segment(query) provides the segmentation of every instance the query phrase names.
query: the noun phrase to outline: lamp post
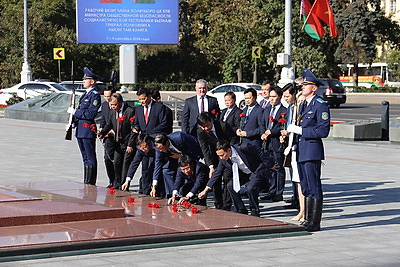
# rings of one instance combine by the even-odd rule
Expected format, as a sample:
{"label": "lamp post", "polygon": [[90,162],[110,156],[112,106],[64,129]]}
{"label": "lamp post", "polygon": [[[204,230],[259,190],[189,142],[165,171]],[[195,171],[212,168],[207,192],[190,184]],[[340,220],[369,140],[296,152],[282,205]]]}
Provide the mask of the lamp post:
{"label": "lamp post", "polygon": [[278,85],[283,86],[288,83],[291,83],[295,78],[294,69],[292,66],[292,51],[291,47],[292,39],[292,0],[285,0],[285,21],[284,50],[284,54],[278,54],[277,61],[279,65],[286,65],[282,69],[281,74],[281,78]]}
{"label": "lamp post", "polygon": [[32,80],[32,74],[28,59],[28,0],[24,0],[24,61],[22,66],[21,77],[21,82],[28,82]]}

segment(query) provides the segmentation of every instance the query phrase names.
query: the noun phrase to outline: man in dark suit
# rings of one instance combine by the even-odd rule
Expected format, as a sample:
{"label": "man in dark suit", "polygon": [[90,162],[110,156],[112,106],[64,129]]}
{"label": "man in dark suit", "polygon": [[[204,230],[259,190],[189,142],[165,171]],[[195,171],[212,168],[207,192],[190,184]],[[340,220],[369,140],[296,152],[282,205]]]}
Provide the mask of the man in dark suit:
{"label": "man in dark suit", "polygon": [[261,86],[262,92],[263,100],[260,101],[260,105],[264,110],[270,104],[269,97],[269,88],[270,88],[275,86],[273,82],[268,80],[267,80],[263,82]]}
{"label": "man in dark suit", "polygon": [[256,101],[257,93],[255,89],[249,88],[244,91],[244,97],[246,106],[243,111],[240,124],[240,128],[236,132],[237,136],[239,136],[242,144],[249,142],[258,147],[261,148],[261,138],[260,140],[261,134],[265,131],[262,127],[262,118],[263,110],[260,105]]}
{"label": "man in dark suit", "polygon": [[152,184],[152,177],[154,169],[155,159],[155,149],[152,138],[148,134],[140,133],[137,137],[136,142],[137,150],[128,170],[125,182],[121,187],[122,190],[127,191],[129,190],[129,186],[140,164],[142,164],[142,175],[139,182],[139,193],[141,194],[150,195],[151,188]]}
{"label": "man in dark suit", "polygon": [[213,114],[220,114],[220,110],[217,99],[214,97],[206,95],[208,89],[206,80],[201,79],[196,82],[196,96],[191,97],[185,100],[184,108],[182,113],[182,117],[181,128],[182,132],[190,134],[196,136],[198,124],[197,126],[197,118],[199,113],[204,112],[209,112]]}
{"label": "man in dark suit", "polygon": [[[172,196],[168,201],[168,204],[172,204],[176,202],[176,198],[180,198],[177,204],[181,204],[185,201],[191,202],[193,198],[200,192],[203,191],[207,183],[209,170],[206,165],[198,161],[193,160],[189,156],[183,155],[178,161],[179,168],[178,169],[173,189]],[[205,206],[206,204],[206,199],[199,199],[194,203]]]}
{"label": "man in dark suit", "polygon": [[[240,115],[242,112],[242,110],[236,106],[236,96],[234,92],[227,92],[224,96],[224,100],[226,107],[226,108],[221,111],[221,114],[220,119],[231,127],[234,132],[235,133],[240,126],[240,119],[241,121]],[[236,135],[232,138],[232,142],[235,144],[240,142],[239,137],[235,134]]]}
{"label": "man in dark suit", "polygon": [[324,160],[324,149],[322,139],[328,136],[330,128],[330,113],[329,108],[326,102],[316,95],[317,88],[321,83],[308,68],[303,71],[304,80],[303,85],[302,94],[305,98],[300,107],[298,121],[298,125],[292,124],[289,125],[287,131],[296,134],[296,141],[297,145],[296,149],[301,188],[305,198],[305,220],[303,224],[306,231],[319,231],[322,213],[323,196],[321,178],[321,161]]}
{"label": "man in dark suit", "polygon": [[169,129],[168,127],[167,133],[172,133],[173,129],[173,113],[171,109],[161,101],[161,95],[159,90],[152,88],[154,89],[150,89],[151,97],[153,101],[162,103],[165,107],[167,122],[171,122],[171,124],[169,124]]}
{"label": "man in dark suit", "polygon": [[123,177],[126,177],[129,166],[135,153],[136,148],[134,144],[135,140],[135,135],[132,131],[133,122],[135,115],[135,110],[124,102],[121,94],[115,93],[111,95],[110,105],[112,110],[106,125],[98,135],[102,138],[107,135],[113,134],[115,142],[113,159],[115,176],[114,183],[114,188],[119,189],[123,182]]}
{"label": "man in dark suit", "polygon": [[284,130],[287,118],[287,110],[281,103],[282,94],[283,94],[282,90],[278,87],[269,87],[270,105],[265,108],[262,119],[263,127],[262,127],[265,131],[260,138],[263,140],[263,149],[267,150],[269,154],[273,156],[280,168],[277,172],[272,172],[270,181],[269,182],[269,187],[268,194],[260,199],[271,199],[275,202],[283,201],[283,189],[284,191],[286,173],[283,165],[284,159],[284,143],[280,142],[281,131]]}
{"label": "man in dark suit", "polygon": [[[197,119],[199,127],[197,131],[198,140],[203,154],[205,163],[210,169],[209,177],[211,177],[219,162],[219,159],[216,153],[216,145],[219,140],[226,140],[231,143],[232,137],[235,135],[233,131],[227,124],[222,121],[215,119],[212,115],[207,112],[199,113],[198,120]],[[232,175],[228,169],[223,175],[223,179],[219,179],[215,184],[213,188],[214,196],[214,204],[217,209],[221,209],[230,210],[232,204],[230,196],[226,186]],[[225,185],[223,193],[222,189],[222,180]]]}
{"label": "man in dark suit", "polygon": [[[156,150],[155,166],[153,174],[153,185],[150,194],[152,197],[156,197],[156,190],[160,179],[164,181],[165,191],[167,197],[171,196],[177,170],[178,166],[177,160],[183,155],[187,155],[196,160],[197,160],[203,157],[199,144],[196,138],[191,135],[180,132],[174,132],[168,135],[160,134],[155,136],[154,143]],[[160,187],[158,191],[163,190]]]}
{"label": "man in dark suit", "polygon": [[173,121],[167,119],[167,115],[166,106],[159,102],[153,101],[151,97],[150,90],[146,88],[140,88],[137,92],[138,98],[141,104],[141,106],[136,107],[136,117],[134,121],[134,132],[144,132],[150,135],[163,134],[169,134],[172,128]]}
{"label": "man in dark suit", "polygon": [[[110,187],[113,186],[115,175],[112,157],[113,157],[114,151],[114,138],[113,136],[109,137],[107,135],[103,138],[104,156],[104,161],[108,178],[109,178],[109,185],[106,187]],[[105,126],[109,117],[109,116],[111,109],[110,104],[111,96],[113,92],[112,88],[107,88],[104,92],[104,97],[105,101],[101,104],[101,112],[100,127],[97,131],[101,131]]]}
{"label": "man in dark suit", "polygon": [[77,108],[69,107],[67,112],[73,115],[73,125],[76,129],[76,136],[79,148],[81,152],[84,168],[84,183],[95,185],[97,178],[97,166],[96,149],[95,145],[96,141],[95,119],[101,104],[101,97],[95,89],[95,84],[97,80],[100,80],[100,77],[91,72],[86,66],[84,69],[83,85],[86,90],[79,100],[79,104]]}
{"label": "man in dark suit", "polygon": [[261,151],[260,148],[250,143],[244,143],[240,145],[235,145],[231,146],[227,141],[222,141],[217,143],[216,152],[220,159],[220,161],[216,170],[207,184],[206,188],[199,194],[199,198],[204,198],[211,189],[218,178],[223,174],[224,168],[228,168],[232,170],[232,179],[227,186],[231,196],[234,205],[237,212],[244,214],[249,214],[242,200],[241,195],[246,194],[249,199],[249,204],[252,216],[260,216],[259,204],[258,200],[259,190],[262,180],[265,177],[270,175],[269,169],[273,170],[277,168],[273,158],[265,151]]}

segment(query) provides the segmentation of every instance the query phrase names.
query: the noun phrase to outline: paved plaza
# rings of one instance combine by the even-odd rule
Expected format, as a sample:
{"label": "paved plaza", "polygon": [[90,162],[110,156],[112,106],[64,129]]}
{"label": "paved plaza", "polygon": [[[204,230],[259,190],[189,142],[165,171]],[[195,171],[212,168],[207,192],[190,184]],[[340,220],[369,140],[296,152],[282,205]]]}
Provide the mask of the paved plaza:
{"label": "paved plaza", "polygon": [[[0,266],[115,266],[163,266],[181,265],[200,266],[305,266],[400,266],[400,249],[400,144],[385,142],[356,142],[341,140],[325,139],[326,158],[322,170],[323,188],[325,193],[322,223],[322,231],[311,234],[288,236],[263,236],[256,238],[237,240],[211,240],[207,242],[174,244],[174,246],[150,246],[132,250],[123,248],[119,251],[104,251],[100,253],[79,255],[54,254],[42,259],[29,259],[21,261],[0,263]],[[0,146],[2,151],[0,184],[8,184],[33,181],[82,181],[82,163],[76,141],[64,141],[64,123],[49,123],[17,120],[0,118]],[[268,201],[262,201],[262,217],[288,222],[296,214],[296,210],[287,210],[283,208],[284,202],[273,203]],[[99,167],[97,186],[104,186],[108,184],[102,159],[103,155],[101,144],[97,142]],[[286,183],[285,198],[291,195],[290,182]]]}

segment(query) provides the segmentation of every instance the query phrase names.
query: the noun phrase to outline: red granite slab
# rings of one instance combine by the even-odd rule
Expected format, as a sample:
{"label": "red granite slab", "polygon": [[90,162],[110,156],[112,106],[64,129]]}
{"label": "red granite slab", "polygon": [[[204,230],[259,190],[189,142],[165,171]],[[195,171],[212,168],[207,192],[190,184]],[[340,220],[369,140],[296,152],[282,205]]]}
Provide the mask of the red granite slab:
{"label": "red granite slab", "polygon": [[[3,186],[2,189],[41,199],[36,201],[0,203],[0,256],[20,255],[24,253],[48,253],[52,251],[74,250],[127,245],[147,244],[185,240],[191,240],[232,236],[305,231],[302,227],[297,226],[278,221],[249,216],[241,214],[197,206],[200,212],[194,214],[188,209],[181,207],[176,213],[165,199],[157,199],[141,195],[118,191],[112,194],[105,188],[65,181],[55,182],[40,182]],[[149,207],[149,204],[158,203],[159,208]],[[133,197],[134,201],[127,201]]]}

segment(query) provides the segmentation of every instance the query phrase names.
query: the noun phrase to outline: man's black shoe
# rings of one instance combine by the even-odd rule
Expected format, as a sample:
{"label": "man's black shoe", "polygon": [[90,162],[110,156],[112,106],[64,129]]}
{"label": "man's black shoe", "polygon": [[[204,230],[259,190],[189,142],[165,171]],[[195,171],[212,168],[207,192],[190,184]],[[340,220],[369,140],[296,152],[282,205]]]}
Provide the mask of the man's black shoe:
{"label": "man's black shoe", "polygon": [[283,196],[282,195],[278,195],[276,196],[271,200],[274,202],[278,202],[283,201]]}
{"label": "man's black shoe", "polygon": [[260,217],[260,212],[257,210],[252,210],[250,215],[252,216],[259,217]]}
{"label": "man's black shoe", "polygon": [[248,211],[245,209],[241,209],[237,212],[239,213],[248,215]]}
{"label": "man's black shoe", "polygon": [[106,187],[109,188],[113,187],[113,184],[110,184]]}
{"label": "man's black shoe", "polygon": [[268,195],[264,195],[266,196],[262,196],[261,195],[260,200],[271,200],[276,196]]}

